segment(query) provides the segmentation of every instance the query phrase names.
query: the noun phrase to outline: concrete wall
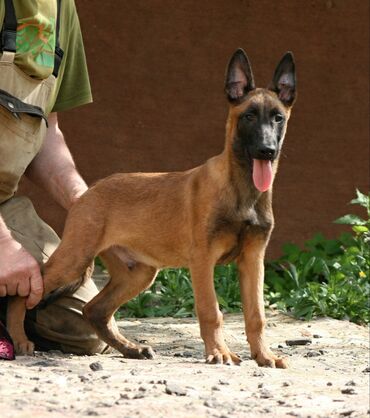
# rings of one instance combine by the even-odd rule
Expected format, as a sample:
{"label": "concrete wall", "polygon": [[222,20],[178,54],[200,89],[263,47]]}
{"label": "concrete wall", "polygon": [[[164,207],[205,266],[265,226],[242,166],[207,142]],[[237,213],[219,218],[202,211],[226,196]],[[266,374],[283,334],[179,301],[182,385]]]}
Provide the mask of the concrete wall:
{"label": "concrete wall", "polygon": [[[364,191],[368,189],[369,144],[368,140],[369,44],[368,14],[369,6],[368,0],[197,0],[137,0],[119,1],[77,0],[94,94],[94,104],[61,114],[61,126],[81,172],[89,183],[115,172],[184,170],[199,164],[222,150],[224,139],[224,126],[227,107],[223,94],[223,82],[225,67],[230,56],[237,47],[243,47],[249,55],[258,86],[267,86],[279,59],[286,50],[292,50],[296,58],[298,74],[298,98],[289,126],[274,192],[276,226],[270,246],[270,256],[276,255],[285,241],[301,243],[318,231],[334,237],[341,229],[331,221],[349,211],[347,204],[357,187]],[[64,213],[38,191],[26,185],[27,192],[36,199],[39,213],[61,232]]]}

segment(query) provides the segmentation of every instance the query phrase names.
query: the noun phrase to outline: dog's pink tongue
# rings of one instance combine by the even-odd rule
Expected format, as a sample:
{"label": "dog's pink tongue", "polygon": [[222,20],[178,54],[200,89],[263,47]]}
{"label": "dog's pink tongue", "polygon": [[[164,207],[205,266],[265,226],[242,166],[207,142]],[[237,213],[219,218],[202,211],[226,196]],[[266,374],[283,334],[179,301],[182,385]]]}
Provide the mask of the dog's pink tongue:
{"label": "dog's pink tongue", "polygon": [[261,160],[253,159],[253,179],[255,187],[261,192],[264,192],[270,188],[272,181],[272,166],[271,161],[265,160]]}

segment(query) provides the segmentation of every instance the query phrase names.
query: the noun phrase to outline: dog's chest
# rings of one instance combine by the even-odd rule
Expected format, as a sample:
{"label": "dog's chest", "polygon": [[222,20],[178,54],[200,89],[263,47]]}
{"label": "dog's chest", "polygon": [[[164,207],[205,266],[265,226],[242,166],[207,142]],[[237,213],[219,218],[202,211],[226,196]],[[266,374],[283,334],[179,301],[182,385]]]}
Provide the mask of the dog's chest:
{"label": "dog's chest", "polygon": [[259,212],[256,208],[252,207],[241,211],[219,213],[215,219],[209,234],[210,244],[214,244],[220,248],[221,255],[218,259],[217,264],[226,264],[236,259],[241,253],[245,240],[261,234],[268,234],[272,226],[272,222],[263,214]]}

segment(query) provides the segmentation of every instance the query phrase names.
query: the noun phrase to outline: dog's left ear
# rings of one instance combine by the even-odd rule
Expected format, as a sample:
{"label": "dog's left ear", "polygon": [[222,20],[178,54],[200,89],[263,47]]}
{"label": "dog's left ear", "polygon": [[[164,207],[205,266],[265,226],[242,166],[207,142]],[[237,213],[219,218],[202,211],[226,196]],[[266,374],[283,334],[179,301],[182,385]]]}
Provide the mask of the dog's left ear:
{"label": "dog's left ear", "polygon": [[225,84],[225,93],[230,103],[237,104],[242,102],[250,90],[255,88],[254,78],[249,60],[243,49],[239,48],[234,53],[229,62],[226,73]]}
{"label": "dog's left ear", "polygon": [[275,92],[278,96],[280,100],[285,106],[290,107],[292,106],[295,100],[296,96],[296,78],[294,57],[292,52],[287,52],[283,57],[279,63],[275,71],[273,79],[269,87],[269,89]]}

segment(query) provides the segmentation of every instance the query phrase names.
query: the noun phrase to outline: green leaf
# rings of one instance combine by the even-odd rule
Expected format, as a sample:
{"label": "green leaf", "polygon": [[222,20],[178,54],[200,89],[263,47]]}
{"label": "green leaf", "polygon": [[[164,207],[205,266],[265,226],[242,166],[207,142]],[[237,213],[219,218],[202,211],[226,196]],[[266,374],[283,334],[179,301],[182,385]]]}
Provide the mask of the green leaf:
{"label": "green leaf", "polygon": [[366,226],[362,225],[356,225],[352,227],[353,231],[357,233],[361,233],[368,232],[369,230]]}
{"label": "green leaf", "polygon": [[356,192],[357,198],[354,199],[350,201],[350,204],[357,204],[366,208],[369,209],[369,200],[370,202],[369,196],[362,193],[357,189],[356,188]]}
{"label": "green leaf", "polygon": [[348,214],[335,220],[334,223],[338,224],[357,225],[362,225],[366,224],[366,221],[359,217],[359,216],[351,214]]}

